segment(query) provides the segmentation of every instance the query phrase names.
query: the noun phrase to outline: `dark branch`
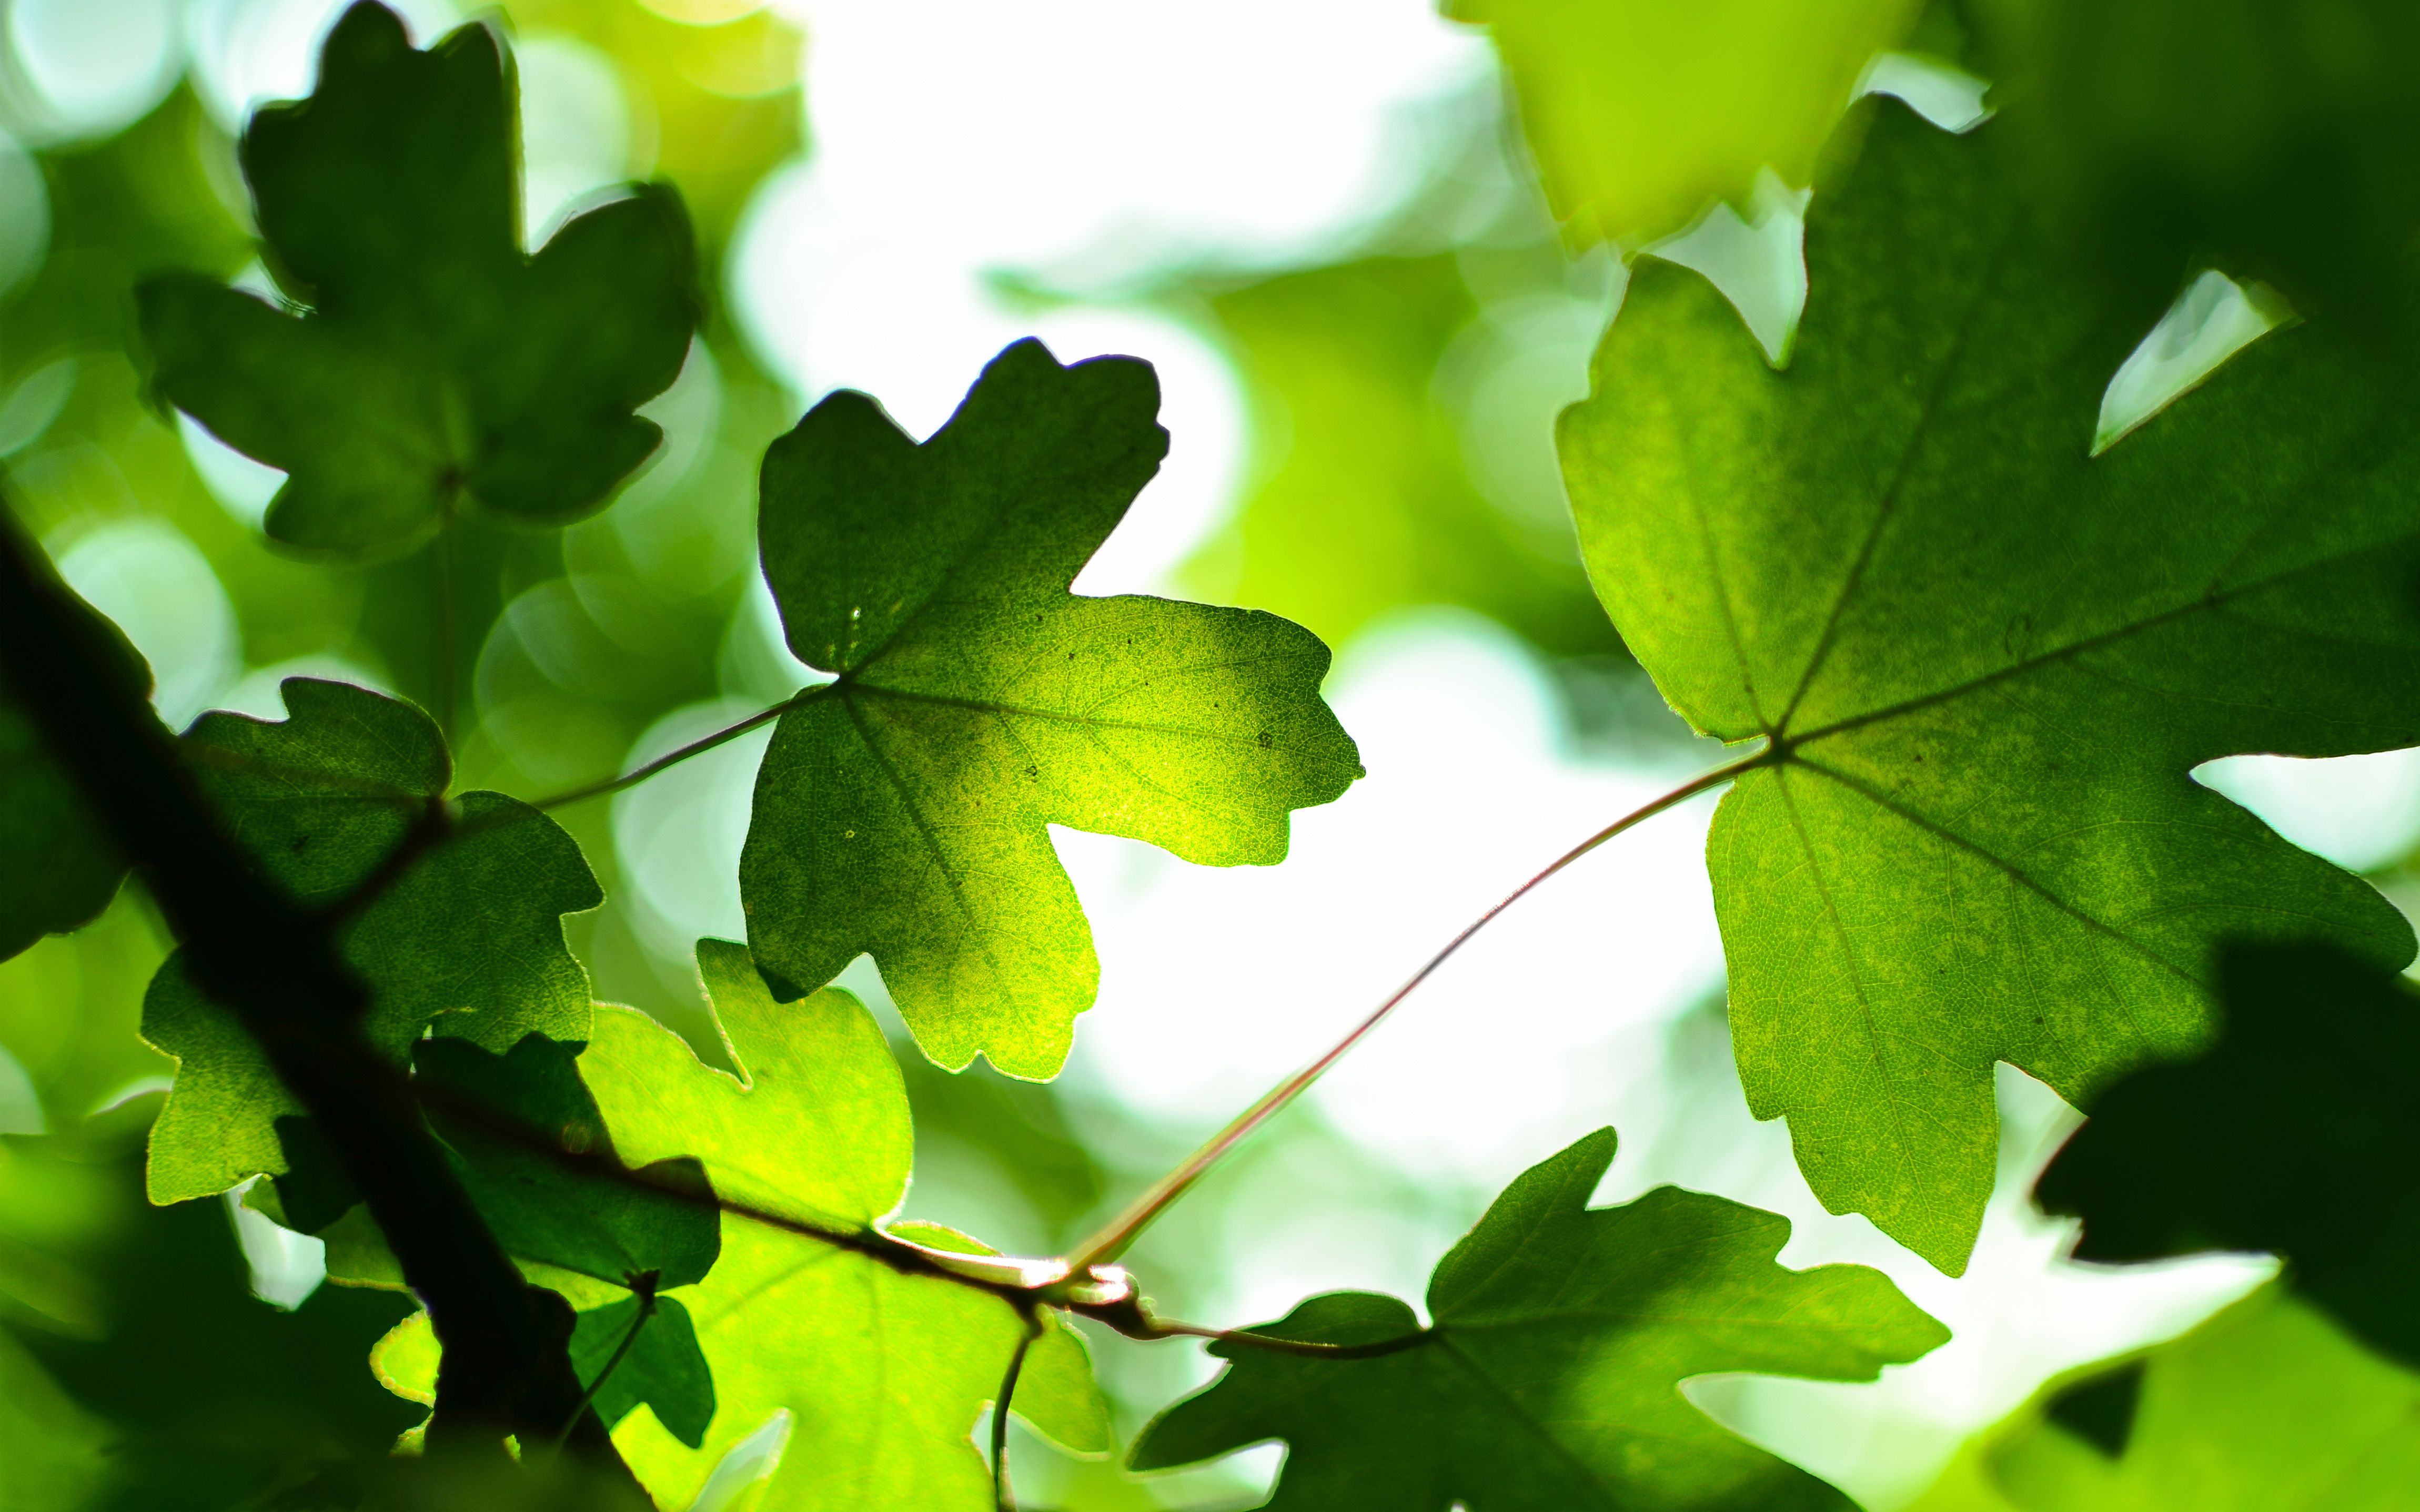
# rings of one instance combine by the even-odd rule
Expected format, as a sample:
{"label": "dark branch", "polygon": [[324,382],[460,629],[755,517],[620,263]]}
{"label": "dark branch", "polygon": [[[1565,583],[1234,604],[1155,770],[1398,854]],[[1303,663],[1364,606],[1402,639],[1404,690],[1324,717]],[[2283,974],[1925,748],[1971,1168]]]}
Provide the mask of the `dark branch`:
{"label": "dark branch", "polygon": [[990,1446],[995,1486],[995,1512],[1017,1512],[1009,1478],[1007,1456],[1007,1428],[1015,1392],[1030,1350],[1042,1332],[1042,1320],[1038,1311],[1029,1306],[1023,1313],[1024,1329],[1007,1365],[994,1408],[990,1430]]}
{"label": "dark branch", "polygon": [[360,1032],[366,991],[340,958],[333,922],[294,903],[266,881],[221,829],[108,627],[65,587],[3,501],[0,508],[0,677],[121,850],[140,870],[182,943],[194,980],[258,1041],[277,1075],[325,1133],[426,1307],[444,1350],[431,1441],[497,1446],[508,1432],[540,1443],[579,1414],[574,1450],[620,1466],[595,1413],[577,1414],[582,1393],[567,1352],[571,1313],[560,1298],[526,1286],[459,1184],[420,1118],[403,1072],[374,1051]]}

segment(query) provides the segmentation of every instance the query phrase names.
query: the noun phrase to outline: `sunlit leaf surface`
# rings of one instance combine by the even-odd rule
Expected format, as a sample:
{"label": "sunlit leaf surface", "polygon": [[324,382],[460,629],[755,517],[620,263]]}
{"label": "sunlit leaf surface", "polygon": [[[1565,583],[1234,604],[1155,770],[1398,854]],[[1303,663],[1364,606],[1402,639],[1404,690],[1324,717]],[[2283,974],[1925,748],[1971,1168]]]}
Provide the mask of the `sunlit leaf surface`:
{"label": "sunlit leaf surface", "polygon": [[[870,1257],[726,1213],[721,1257],[705,1282],[682,1294],[713,1374],[717,1408],[701,1451],[685,1446],[645,1416],[625,1423],[616,1443],[664,1504],[685,1505],[725,1451],[784,1409],[794,1416],[793,1436],[761,1505],[773,1509],[900,1506],[979,1512],[993,1506],[990,1480],[969,1437],[983,1405],[994,1397],[1023,1325],[1005,1301],[940,1279],[903,1274]],[[741,946],[704,941],[698,957],[728,1049],[744,1080],[705,1068],[677,1037],[634,1011],[602,1007],[581,1068],[625,1159],[635,1163],[689,1155],[701,1159],[719,1195],[833,1231],[876,1237],[905,1194],[912,1154],[908,1108],[897,1068],[873,1019],[847,993],[829,988],[797,1003],[777,1004]],[[1086,1451],[1109,1448],[1108,1427],[1078,1336],[1055,1325],[1037,1347],[1015,1402],[1018,1412],[1053,1439]]]}
{"label": "sunlit leaf surface", "polygon": [[1001,1071],[1035,1079],[1058,1072],[1098,980],[1089,925],[1047,836],[1050,824],[1150,841],[1199,864],[1275,864],[1286,854],[1289,810],[1335,799],[1361,772],[1353,745],[1318,695],[1329,654],[1309,632],[1274,615],[1140,596],[1076,597],[1067,587],[1156,470],[1167,445],[1151,369],[1128,358],[1064,367],[1031,340],[996,357],[948,425],[919,446],[863,394],[844,392],[823,401],[767,454],[759,523],[766,568],[793,653],[840,681],[782,717],[760,771],[740,878],[752,948],[765,969],[796,990],[814,988],[869,951],[925,1054],[953,1070],[984,1054]]}

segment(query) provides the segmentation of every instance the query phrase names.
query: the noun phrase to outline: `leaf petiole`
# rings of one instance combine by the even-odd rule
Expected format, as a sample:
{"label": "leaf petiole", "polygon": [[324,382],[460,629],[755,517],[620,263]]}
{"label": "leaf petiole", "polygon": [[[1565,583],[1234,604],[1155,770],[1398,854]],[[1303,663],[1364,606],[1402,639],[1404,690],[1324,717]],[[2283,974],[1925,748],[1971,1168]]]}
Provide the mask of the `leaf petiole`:
{"label": "leaf petiole", "polygon": [[1485,926],[1538,887],[1602,845],[1646,820],[1778,758],[1783,747],[1769,745],[1712,769],[1617,819],[1575,845],[1524,882],[1454,936],[1328,1051],[1272,1088],[1153,1185],[1073,1254],[1069,1263],[1071,1272],[1081,1274],[1122,1257],[1148,1226],[1245,1140],[1299,1097]]}
{"label": "leaf petiole", "polygon": [[642,783],[672,766],[717,748],[780,717],[784,713],[812,702],[840,685],[836,682],[812,686],[768,707],[619,776],[530,802],[530,808],[547,810],[613,794]]}
{"label": "leaf petiole", "polygon": [[990,1430],[990,1447],[994,1476],[996,1512],[1016,1512],[1010,1483],[1006,1457],[1008,1418],[1013,1398],[1028,1353],[1042,1333],[1042,1320],[1039,1312],[1028,1307],[1024,1316],[1025,1327],[1007,1365],[994,1408]]}
{"label": "leaf petiole", "polygon": [[633,1288],[640,1304],[637,1314],[624,1336],[594,1380],[588,1383],[579,1402],[557,1434],[552,1450],[558,1454],[598,1394],[628,1355],[644,1327],[656,1312],[658,1300],[651,1273],[644,1284]]}

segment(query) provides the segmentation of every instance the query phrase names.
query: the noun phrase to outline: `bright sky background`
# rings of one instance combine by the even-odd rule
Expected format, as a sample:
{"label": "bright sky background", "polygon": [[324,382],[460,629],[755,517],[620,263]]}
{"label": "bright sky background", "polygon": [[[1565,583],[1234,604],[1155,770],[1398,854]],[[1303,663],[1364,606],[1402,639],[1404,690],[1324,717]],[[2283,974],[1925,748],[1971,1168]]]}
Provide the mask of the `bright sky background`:
{"label": "bright sky background", "polygon": [[[1131,295],[1171,266],[1295,267],[1338,256],[1422,179],[1434,116],[1491,97],[1489,51],[1419,0],[1133,4],[1133,0],[801,0],[783,7],[808,29],[811,159],[769,180],[748,216],[731,268],[745,330],[803,403],[839,385],[866,389],[920,436],[940,424],[985,360],[1013,338],[1038,332],[1064,361],[1113,350],[1145,356],[1159,369],[1174,446],[1168,468],[1078,585],[1090,592],[1154,590],[1233,507],[1245,439],[1239,379],[1204,327]],[[1875,1263],[1958,1333],[1951,1346],[1872,1389],[1720,1381],[1695,1394],[1729,1420],[1860,1493],[1896,1495],[1962,1435],[2003,1413],[2051,1371],[2182,1327],[2266,1272],[2227,1260],[2110,1274],[2060,1262],[2064,1230],[2027,1213],[2023,1180],[2066,1125],[2054,1098],[2018,1074],[2003,1073],[2012,1155],[1971,1274],[1951,1284],[1856,1220],[1823,1215],[1791,1165],[1784,1129],[1749,1122],[1725,1062],[1686,1056],[1688,1013],[1719,985],[1721,955],[1701,860],[1707,802],[1658,819],[1555,882],[1471,948],[1315,1094],[1318,1114],[1368,1154],[1460,1208],[1450,1223],[1341,1205],[1225,1240],[1226,1324],[1275,1317],[1307,1291],[1367,1285],[1418,1297],[1440,1248],[1505,1179],[1600,1122],[1623,1133],[1608,1199],[1668,1179],[1788,1213],[1799,1226],[1786,1260]],[[1332,693],[1372,774],[1341,803],[1298,817],[1293,858],[1277,870],[1204,871],[1121,841],[1059,836],[1101,944],[1103,996],[1079,1028],[1069,1088],[1187,1133],[1208,1127],[1322,1048],[1471,916],[1583,834],[1690,774],[1685,763],[1625,766],[1578,755],[1543,668],[1505,632],[1466,614],[1408,612],[1342,648]],[[209,108],[232,126],[251,102],[307,88],[313,43],[337,7],[304,0],[19,0],[6,8],[8,42],[60,137],[111,131],[155,102],[186,55]],[[222,701],[242,676],[232,614],[203,557],[163,522],[132,519],[60,543],[63,571],[152,657],[172,718]],[[620,800],[613,828],[663,949],[739,928],[734,876],[757,740],[737,743]],[[2240,758],[2212,779],[2322,854],[2370,865],[2420,837],[2420,767],[2405,753],[2329,763]],[[531,223],[543,233],[566,201],[622,175],[629,112],[611,69],[581,44],[539,38],[523,44]],[[641,740],[641,760],[782,693],[787,673],[761,593],[742,607],[726,678],[734,702],[679,711]],[[229,508],[256,518],[273,483],[188,433]],[[0,139],[0,226],[35,224],[17,149]],[[424,39],[455,13],[442,0],[406,0]],[[0,283],[23,255],[0,229]]]}

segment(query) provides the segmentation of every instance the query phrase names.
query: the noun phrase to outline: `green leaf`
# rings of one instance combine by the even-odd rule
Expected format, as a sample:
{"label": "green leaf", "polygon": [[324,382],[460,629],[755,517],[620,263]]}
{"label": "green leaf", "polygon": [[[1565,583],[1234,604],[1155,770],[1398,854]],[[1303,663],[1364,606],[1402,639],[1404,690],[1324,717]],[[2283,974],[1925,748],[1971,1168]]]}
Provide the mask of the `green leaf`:
{"label": "green leaf", "polygon": [[2076,1257],[2095,1261],[2143,1261],[2210,1250],[2273,1251],[2288,1257],[2294,1288],[2375,1349],[2420,1365],[2420,1301],[2411,1286],[2412,1255],[2420,1251],[2420,1205],[2409,1196],[2413,1170],[2420,1167],[2420,1110],[2412,1100],[2411,1074],[2420,1064],[2420,1003],[2403,978],[2327,947],[2242,947],[2226,953],[2220,973],[2225,1023],[2218,1045],[2193,1062],[2139,1070],[2095,1099],[2091,1119],[2071,1138],[2036,1183],[2044,1209],[2085,1220]]}
{"label": "green leaf", "polygon": [[2420,182],[2408,169],[2420,146],[2420,98],[2408,85],[2420,68],[2420,22],[2402,5],[2279,0],[1987,0],[1969,8],[2005,94],[2021,100],[2032,186],[2046,193],[2077,251],[2097,272],[2166,290],[2183,257],[2218,255],[2235,272],[2271,282],[2305,312],[2350,318],[2408,337],[2412,305],[2410,251],[2420,224]]}
{"label": "green leaf", "polygon": [[47,933],[68,933],[96,918],[113,898],[128,868],[66,772],[54,761],[38,731],[0,689],[0,853],[11,858],[0,872],[0,960],[16,955]]}
{"label": "green leaf", "polygon": [[[45,934],[68,933],[91,922],[109,905],[127,872],[127,864],[71,779],[54,759],[42,736],[20,708],[4,678],[0,678],[0,855],[10,858],[0,870],[0,961],[15,956]],[[130,690],[147,700],[153,683],[148,666],[113,624],[59,585],[83,612],[107,628],[111,643],[121,653],[121,672]]]}
{"label": "green leaf", "polygon": [[1289,810],[1333,800],[1361,773],[1354,747],[1318,695],[1328,651],[1302,628],[1268,614],[1136,596],[1080,598],[1067,589],[1165,454],[1151,369],[1129,358],[1062,365],[1029,340],[996,357],[949,424],[919,446],[862,393],[826,398],[766,455],[760,526],[764,564],[795,654],[841,680],[783,715],[760,770],[740,876],[752,947],[767,973],[799,989],[828,982],[861,952],[870,952],[925,1055],[954,1070],[985,1054],[1001,1071],[1033,1080],[1056,1074],[1098,983],[1088,924],[1047,833],[1051,824],[1148,841],[1201,865],[1275,864],[1286,854]]}
{"label": "green leaf", "polygon": [[[594,1406],[608,1427],[618,1425],[644,1402],[668,1432],[690,1448],[700,1447],[717,1407],[713,1381],[689,1312],[678,1298],[660,1298],[633,1339],[630,1331],[640,1316],[642,1299],[634,1296],[618,1303],[579,1314],[570,1346],[573,1365],[583,1385],[595,1387]],[[630,1345],[615,1365],[614,1356],[628,1338]]]}
{"label": "green leaf", "polygon": [[[2363,1350],[2318,1312],[2272,1286],[2256,1292],[2183,1337],[2115,1365],[2097,1365],[2057,1381],[1966,1452],[1910,1512],[2272,1512],[2286,1507],[2347,1512],[2406,1512],[2420,1475],[2420,1378]],[[2132,1401],[2121,1414],[2095,1403],[2100,1402]]]}
{"label": "green leaf", "polygon": [[5,1329],[0,1329],[0,1506],[14,1512],[87,1505],[109,1481],[112,1434],[108,1424],[67,1395]]}
{"label": "green leaf", "polygon": [[[323,1288],[289,1312],[254,1297],[235,1229],[218,1203],[156,1208],[145,1203],[136,1151],[99,1140],[10,1140],[0,1154],[0,1256],[6,1256],[6,1292],[23,1277],[54,1277],[85,1295],[84,1317],[44,1316],[10,1297],[0,1318],[2,1357],[23,1351],[79,1411],[70,1417],[37,1381],[9,1381],[0,1416],[0,1505],[11,1512],[169,1512],[271,1505],[272,1497],[339,1459],[380,1458],[417,1415],[387,1396],[362,1368],[363,1352],[411,1306],[400,1298]],[[99,1496],[44,1495],[40,1475],[74,1469],[78,1447],[102,1441]],[[11,1453],[9,1418],[38,1412],[59,1438],[25,1459]]]}
{"label": "green leaf", "polygon": [[1637,246],[1683,228],[1717,198],[1745,203],[1760,171],[1769,166],[1793,187],[1808,184],[1820,149],[1872,56],[1906,36],[1922,8],[1918,0],[1729,0],[1683,6],[1619,0],[1454,0],[1446,8],[1455,20],[1487,23],[1512,79],[1528,141],[1539,161],[1554,208],[1587,239],[1606,239]]}
{"label": "green leaf", "polygon": [[1565,415],[1561,450],[1591,575],[1618,626],[1677,711],[1726,741],[1767,737],[1775,759],[1737,780],[1717,812],[1707,850],[1730,967],[1732,1038],[1751,1110],[1788,1118],[1799,1165],[1829,1210],[1860,1212],[1946,1272],[1962,1270],[1995,1176],[1994,1061],[2014,1063],[2081,1106],[2128,1066],[2189,1050],[2208,1034],[2219,937],[2323,934],[2386,968],[2412,959],[2412,929],[2369,886],[2293,847],[2187,775],[2198,763],[2246,750],[2328,756],[2420,742],[2420,460],[2408,403],[2314,327],[2268,335],[2107,453],[2088,457],[2102,391],[2141,329],[2095,313],[1999,170],[1992,140],[1947,137],[1893,105],[1881,111],[1851,178],[1816,195],[1807,232],[1811,293],[1790,370],[1773,371],[1720,295],[1682,269],[1643,265],[1596,360],[1594,398]]}
{"label": "green leaf", "polygon": [[1875,1271],[1843,1264],[1793,1273],[1774,1262],[1790,1231],[1786,1218],[1667,1186],[1617,1209],[1586,1207],[1615,1155],[1615,1134],[1605,1128],[1518,1177],[1432,1275],[1427,1330],[1399,1299],[1353,1291],[1315,1297],[1258,1332],[1317,1344],[1402,1347],[1356,1359],[1325,1359],[1221,1342],[1210,1348],[1232,1362],[1213,1385],[1159,1416],[1137,1442],[1130,1463],[1140,1471],[1181,1466],[1278,1438],[1289,1450],[1270,1507],[1441,1512],[1457,1504],[1500,1510],[1850,1508],[1831,1487],[1734,1436],[1692,1407],[1677,1387],[1691,1377],[1740,1370],[1854,1381],[1928,1352],[1949,1335]]}
{"label": "green leaf", "polygon": [[197,275],[171,274],[140,285],[138,316],[162,393],[235,448],[290,474],[266,517],[270,534],[298,546],[351,553],[393,552],[416,543],[466,505],[522,525],[563,524],[591,512],[661,440],[659,427],[631,411],[671,384],[686,355],[698,304],[690,228],[675,191],[657,185],[574,218],[533,257],[521,250],[516,82],[492,31],[462,26],[425,54],[413,50],[393,13],[365,2],[354,6],[327,38],[317,89],[307,100],[258,112],[240,148],[270,260],[287,294],[310,306],[301,316]]}
{"label": "green leaf", "polygon": [[[629,1333],[642,1306],[641,1298],[632,1296],[578,1313],[569,1349],[573,1366],[583,1386],[594,1387],[593,1405],[609,1427],[622,1424],[640,1404],[647,1405],[662,1427],[683,1444],[698,1448],[715,1412],[716,1398],[711,1371],[700,1347],[690,1313],[678,1298],[658,1297],[654,1313],[632,1339]],[[380,1381],[396,1396],[433,1408],[442,1352],[427,1312],[416,1312],[395,1326],[371,1350],[371,1366]],[[603,1373],[628,1337],[631,1343],[609,1375]]]}
{"label": "green leaf", "polygon": [[[786,1409],[796,1434],[761,1504],[764,1509],[892,1507],[984,1512],[994,1504],[988,1475],[968,1437],[985,1403],[994,1397],[1023,1323],[999,1297],[929,1276],[905,1274],[866,1255],[726,1212],[721,1260],[685,1300],[713,1368],[718,1407],[701,1450],[684,1446],[643,1417],[625,1422],[615,1442],[662,1505],[687,1505],[724,1452]],[[829,1230],[876,1240],[906,1192],[912,1133],[898,1071],[874,1020],[847,993],[829,988],[795,1004],[777,1004],[742,946],[702,941],[698,958],[731,1058],[745,1080],[704,1068],[678,1037],[635,1011],[601,1006],[582,1069],[627,1161],[697,1155],[723,1197]],[[1078,1450],[1107,1449],[1106,1424],[1075,1334],[1053,1327],[1059,1362],[1030,1374],[1017,1392],[1016,1411],[1047,1435]]]}
{"label": "green leaf", "polygon": [[667,1289],[697,1282],[709,1272],[719,1249],[719,1214],[698,1163],[685,1158],[658,1162],[640,1171],[653,1186],[567,1165],[526,1138],[551,1139],[566,1152],[613,1156],[612,1134],[580,1076],[573,1048],[533,1033],[501,1057],[463,1040],[433,1038],[413,1047],[415,1078],[433,1128],[447,1145],[467,1188],[507,1253],[614,1284]]}
{"label": "green leaf", "polygon": [[[399,1062],[427,1027],[503,1053],[530,1032],[570,1042],[586,1039],[590,1016],[587,975],[565,945],[559,916],[597,906],[602,896],[575,841],[548,816],[501,794],[471,792],[455,802],[450,832],[342,927],[341,952],[373,991],[366,1034]],[[275,724],[225,712],[204,716],[185,736],[188,756],[200,785],[256,863],[302,903],[330,905],[370,878],[442,803],[451,766],[435,724],[412,706],[349,685],[297,678],[282,685],[291,718]],[[192,984],[179,951],[155,976],[144,1004],[144,1038],[179,1061],[177,1082],[152,1133],[149,1181],[154,1201],[168,1202],[221,1192],[253,1175],[287,1169],[274,1120],[302,1114],[246,1032]]]}

